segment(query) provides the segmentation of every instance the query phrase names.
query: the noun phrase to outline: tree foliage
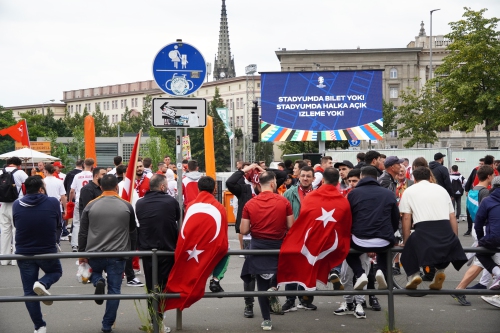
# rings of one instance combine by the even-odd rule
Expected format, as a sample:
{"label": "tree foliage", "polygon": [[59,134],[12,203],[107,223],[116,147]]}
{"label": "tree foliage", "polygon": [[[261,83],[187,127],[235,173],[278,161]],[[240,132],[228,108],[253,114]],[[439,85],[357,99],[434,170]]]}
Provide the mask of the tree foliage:
{"label": "tree foliage", "polygon": [[[13,115],[13,110],[7,110],[2,106],[0,104],[0,129],[6,128],[16,124],[16,121]],[[10,136],[0,136],[0,154],[6,153],[14,150],[15,142]]]}
{"label": "tree foliage", "polygon": [[447,49],[451,52],[443,60],[443,64],[435,70],[436,77],[434,81],[438,84],[439,89],[445,98],[446,108],[446,120],[455,129],[469,132],[473,131],[476,125],[483,124],[487,135],[488,147],[491,148],[490,131],[497,130],[500,123],[500,34],[497,28],[498,18],[494,17],[488,19],[483,16],[487,9],[482,9],[478,11],[465,7],[462,21],[450,22],[451,32],[445,36],[452,41]]}
{"label": "tree foliage", "polygon": [[441,130],[445,124],[442,115],[443,99],[441,94],[436,92],[432,83],[429,81],[420,92],[410,88],[406,91],[401,92],[402,105],[398,107],[398,117],[395,123],[400,125],[398,134],[400,138],[409,138],[409,141],[404,144],[405,148],[409,148],[419,144],[424,144],[425,148],[430,143],[438,141],[437,132]]}
{"label": "tree foliage", "polygon": [[[163,162],[165,156],[168,155],[173,159],[173,150],[172,148],[176,146],[170,146],[165,138],[160,134],[161,130],[158,130],[153,127],[150,127],[149,132],[149,138],[146,142],[146,146],[141,150],[141,156],[150,157],[152,160],[152,169],[155,170],[159,162]],[[174,143],[176,141],[170,141]]]}
{"label": "tree foliage", "polygon": [[394,105],[391,101],[387,102],[383,99],[383,127],[382,131],[385,135],[397,129],[397,120],[398,112]]}

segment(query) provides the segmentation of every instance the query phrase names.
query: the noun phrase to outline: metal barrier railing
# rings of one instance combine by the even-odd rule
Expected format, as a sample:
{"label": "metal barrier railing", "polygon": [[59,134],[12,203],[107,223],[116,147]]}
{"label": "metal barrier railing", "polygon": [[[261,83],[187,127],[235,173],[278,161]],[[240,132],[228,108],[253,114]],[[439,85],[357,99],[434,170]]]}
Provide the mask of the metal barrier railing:
{"label": "metal barrier railing", "polygon": [[[386,251],[390,253],[387,262],[387,290],[357,290],[351,291],[339,290],[295,291],[254,291],[206,293],[203,298],[239,297],[280,296],[299,296],[303,295],[314,296],[367,295],[384,295],[388,297],[388,327],[390,331],[395,329],[394,295],[420,295],[424,292],[420,290],[394,289],[392,265],[392,254],[404,251],[402,247],[394,247]],[[158,286],[158,256],[173,256],[175,252],[151,250],[151,251],[94,252],[62,253],[45,254],[32,256],[16,255],[0,255],[0,260],[18,260],[83,258],[116,257],[129,257],[133,256],[152,257],[152,286]],[[127,300],[144,299],[151,300],[153,308],[157,308],[159,298],[180,298],[180,293],[152,293],[150,294],[89,295],[59,295],[43,296],[43,300],[62,301],[87,300]],[[478,289],[452,289],[450,290],[424,290],[427,295],[498,295],[498,290]],[[278,255],[280,250],[229,250],[228,255]],[[0,302],[15,302],[40,301],[40,296],[0,296]],[[480,247],[465,247],[463,251],[474,253],[494,253],[499,252]],[[182,312],[177,309],[176,322],[176,330],[182,330]],[[153,325],[154,333],[159,333],[159,327],[155,316],[153,316]],[[350,253],[362,253],[351,248]]]}

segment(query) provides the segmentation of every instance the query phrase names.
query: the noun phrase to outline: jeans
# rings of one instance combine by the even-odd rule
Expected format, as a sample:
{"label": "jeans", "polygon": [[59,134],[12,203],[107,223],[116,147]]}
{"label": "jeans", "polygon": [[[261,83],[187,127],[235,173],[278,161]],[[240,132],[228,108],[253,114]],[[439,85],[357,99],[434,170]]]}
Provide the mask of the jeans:
{"label": "jeans", "polygon": [[[37,260],[20,260],[18,263],[24,292],[24,296],[34,296],[38,295],[33,290],[33,285],[37,281],[44,285],[46,289],[50,288],[52,284],[56,283],[62,275],[62,267],[59,259],[41,260]],[[46,326],[46,323],[43,318],[39,301],[33,301],[31,302],[25,302],[26,307],[33,322],[35,330],[37,330],[41,327]],[[39,268],[46,274],[39,279]]]}
{"label": "jeans", "polygon": [[[103,271],[106,271],[107,275],[107,284],[108,294],[121,294],[122,275],[125,268],[125,262],[124,258],[113,258],[89,258],[89,264],[92,269],[92,274],[90,279],[93,285],[96,286],[97,282],[104,279],[102,275]],[[120,300],[107,300],[105,312],[102,322],[102,329],[107,330],[111,330],[111,328],[116,319],[117,311],[119,306]]]}

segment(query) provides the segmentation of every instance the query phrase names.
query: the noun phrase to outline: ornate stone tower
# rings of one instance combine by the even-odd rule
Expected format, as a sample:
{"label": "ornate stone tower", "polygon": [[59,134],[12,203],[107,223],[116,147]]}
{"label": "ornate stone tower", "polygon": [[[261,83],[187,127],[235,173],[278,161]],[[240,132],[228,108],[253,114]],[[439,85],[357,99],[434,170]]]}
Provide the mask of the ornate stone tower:
{"label": "ornate stone tower", "polygon": [[221,18],[220,25],[219,39],[218,48],[218,52],[215,58],[214,65],[213,76],[214,80],[219,80],[227,78],[235,77],[236,75],[234,67],[234,59],[231,55],[228,26],[227,19],[227,14],[226,9],[225,0],[222,0]]}

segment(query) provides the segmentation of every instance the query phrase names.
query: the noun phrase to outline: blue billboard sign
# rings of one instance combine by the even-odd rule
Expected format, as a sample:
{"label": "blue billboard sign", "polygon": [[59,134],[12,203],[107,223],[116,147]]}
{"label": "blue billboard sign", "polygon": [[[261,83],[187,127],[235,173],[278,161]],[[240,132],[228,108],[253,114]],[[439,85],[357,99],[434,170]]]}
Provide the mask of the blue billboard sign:
{"label": "blue billboard sign", "polygon": [[261,73],[261,141],[267,141],[365,140],[382,140],[382,70],[361,70],[359,71],[329,71],[307,72],[275,72]]}
{"label": "blue billboard sign", "polygon": [[153,75],[156,82],[161,89],[166,93],[177,97],[190,95],[200,88],[204,82],[206,74],[206,64],[204,58],[199,50],[189,44],[182,42],[176,42],[167,45],[160,50],[153,61]]}

